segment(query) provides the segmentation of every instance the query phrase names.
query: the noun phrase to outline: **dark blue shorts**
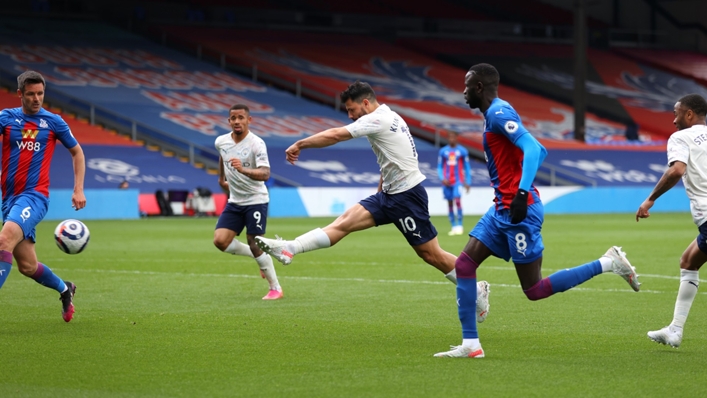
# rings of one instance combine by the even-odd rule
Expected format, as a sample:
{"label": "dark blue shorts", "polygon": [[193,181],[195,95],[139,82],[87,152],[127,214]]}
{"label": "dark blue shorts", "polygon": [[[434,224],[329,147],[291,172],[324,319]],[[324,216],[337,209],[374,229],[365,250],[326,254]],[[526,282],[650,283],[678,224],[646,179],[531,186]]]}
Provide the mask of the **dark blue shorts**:
{"label": "dark blue shorts", "polygon": [[461,192],[460,190],[461,184],[455,184],[451,186],[443,186],[443,194],[445,199],[449,201],[461,197]]}
{"label": "dark blue shorts", "polygon": [[216,229],[225,228],[236,232],[238,236],[246,226],[246,233],[250,235],[264,235],[266,231],[266,227],[268,207],[268,203],[244,206],[240,206],[232,203],[228,203],[217,221]]}
{"label": "dark blue shorts", "polygon": [[544,208],[541,202],[529,205],[526,219],[518,224],[511,224],[509,210],[507,209],[496,211],[494,204],[479,221],[469,235],[475,237],[490,249],[494,255],[507,261],[512,258],[513,263],[523,264],[532,262],[542,257],[544,246],[542,241],[541,230],[544,219]]}
{"label": "dark blue shorts", "polygon": [[36,242],[36,226],[42,221],[48,210],[49,199],[37,192],[29,191],[7,198],[2,204],[2,208],[3,224],[8,221],[12,221],[20,226],[24,234],[24,238]]}
{"label": "dark blue shorts", "polygon": [[707,222],[704,223],[698,227],[699,233],[699,234],[696,239],[697,240],[697,244],[699,248],[703,253],[707,254]]}
{"label": "dark blue shorts", "polygon": [[410,190],[396,194],[390,194],[379,192],[359,202],[363,207],[371,213],[377,226],[393,223],[404,235],[409,244],[413,246],[424,244],[437,236],[437,231],[430,221],[427,191],[419,184]]}

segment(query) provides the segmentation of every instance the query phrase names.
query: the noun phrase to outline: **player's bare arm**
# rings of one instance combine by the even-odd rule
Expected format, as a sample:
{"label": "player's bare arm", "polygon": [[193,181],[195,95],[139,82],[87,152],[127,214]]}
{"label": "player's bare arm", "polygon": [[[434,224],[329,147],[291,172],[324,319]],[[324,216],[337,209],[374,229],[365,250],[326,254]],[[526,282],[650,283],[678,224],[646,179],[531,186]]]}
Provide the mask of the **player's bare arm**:
{"label": "player's bare arm", "polygon": [[636,214],[636,221],[638,222],[640,218],[648,218],[650,215],[649,210],[657,199],[677,184],[677,183],[685,173],[686,169],[686,164],[679,161],[675,161],[669,167],[658,182],[649,196],[640,206]]}
{"label": "player's bare arm", "polygon": [[302,149],[313,148],[322,148],[334,145],[340,142],[349,140],[353,138],[349,131],[344,127],[339,127],[326,130],[296,142],[289,147],[286,151],[286,160],[293,165],[298,160],[299,154]]}
{"label": "player's bare arm", "polygon": [[263,166],[256,168],[248,168],[244,167],[239,159],[229,159],[230,163],[233,168],[240,173],[254,180],[259,181],[266,181],[270,176],[270,168]]}
{"label": "player's bare arm", "polygon": [[218,182],[223,191],[227,193],[229,192],[229,187],[225,177],[225,172],[223,164],[223,160],[221,156],[219,156],[219,177]]}
{"label": "player's bare arm", "polygon": [[85,157],[80,143],[69,149],[72,159],[74,174],[74,187],[72,197],[72,206],[76,210],[80,210],[86,206],[86,200],[84,192],[85,166]]}

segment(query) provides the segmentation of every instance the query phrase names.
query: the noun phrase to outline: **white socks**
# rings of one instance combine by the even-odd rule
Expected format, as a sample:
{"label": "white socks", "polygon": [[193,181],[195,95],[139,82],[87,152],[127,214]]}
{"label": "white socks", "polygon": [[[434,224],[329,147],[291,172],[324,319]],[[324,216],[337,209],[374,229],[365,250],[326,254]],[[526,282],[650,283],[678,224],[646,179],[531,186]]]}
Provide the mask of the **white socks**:
{"label": "white socks", "polygon": [[674,311],[674,318],[670,325],[676,328],[683,329],[685,323],[689,313],[692,304],[697,294],[699,283],[699,271],[681,269],[680,283]]}
{"label": "white socks", "polygon": [[599,259],[602,269],[602,273],[613,271],[611,258],[607,257],[602,257]]}
{"label": "white socks", "polygon": [[[259,267],[269,284],[271,290],[281,290],[272,259],[267,253],[263,253],[262,255],[255,259]],[[254,258],[250,246],[235,239],[233,239],[229,246],[223,251],[227,253]]]}
{"label": "white socks", "polygon": [[288,245],[293,254],[298,254],[323,248],[327,248],[332,245],[328,236],[321,228],[317,228],[298,237]]}
{"label": "white socks", "polygon": [[277,277],[271,256],[266,253],[264,253],[255,259],[269,284],[271,290],[277,290],[281,291],[281,287],[277,278]]}
{"label": "white socks", "polygon": [[462,346],[467,347],[471,347],[472,349],[476,349],[481,347],[480,343],[479,338],[474,338],[470,339],[464,338],[462,344]]}
{"label": "white socks", "polygon": [[445,277],[449,280],[456,285],[457,285],[456,269],[451,269],[453,270],[446,274],[445,273]]}
{"label": "white socks", "polygon": [[234,238],[229,245],[224,251],[224,252],[236,255],[239,255],[253,258],[254,257],[252,253],[249,245],[244,244]]}

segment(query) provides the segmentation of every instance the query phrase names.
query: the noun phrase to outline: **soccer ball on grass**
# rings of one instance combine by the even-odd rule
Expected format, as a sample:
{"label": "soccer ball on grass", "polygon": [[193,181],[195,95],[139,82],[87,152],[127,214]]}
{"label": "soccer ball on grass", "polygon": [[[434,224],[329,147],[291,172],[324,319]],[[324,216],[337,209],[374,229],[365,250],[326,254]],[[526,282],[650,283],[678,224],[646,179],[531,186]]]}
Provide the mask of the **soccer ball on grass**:
{"label": "soccer ball on grass", "polygon": [[85,224],[78,220],[72,219],[68,219],[61,222],[54,231],[55,241],[60,250],[68,254],[78,254],[84,250],[90,238],[90,234],[88,229]]}

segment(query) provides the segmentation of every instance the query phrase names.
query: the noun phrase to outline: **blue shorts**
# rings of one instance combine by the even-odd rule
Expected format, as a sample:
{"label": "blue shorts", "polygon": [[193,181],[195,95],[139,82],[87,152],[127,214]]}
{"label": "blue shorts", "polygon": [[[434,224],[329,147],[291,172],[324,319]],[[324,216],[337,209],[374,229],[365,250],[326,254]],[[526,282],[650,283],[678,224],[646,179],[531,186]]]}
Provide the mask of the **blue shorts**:
{"label": "blue shorts", "polygon": [[29,191],[7,198],[3,201],[2,206],[3,224],[9,221],[16,223],[22,228],[24,238],[36,243],[36,227],[42,220],[46,214],[48,209],[49,199],[41,194],[33,191]]}
{"label": "blue shorts", "polygon": [[469,235],[479,240],[491,250],[495,256],[507,261],[512,258],[513,262],[519,264],[529,263],[541,258],[544,247],[542,240],[541,231],[544,215],[544,207],[542,203],[536,203],[528,206],[527,218],[518,224],[511,224],[509,210],[507,209],[496,211],[494,204],[479,221]]}
{"label": "blue shorts", "polygon": [[236,232],[239,236],[245,226],[247,234],[252,235],[264,235],[266,231],[266,227],[268,207],[268,203],[252,205],[241,206],[228,202],[217,222],[216,229],[223,228]]}
{"label": "blue shorts", "polygon": [[697,244],[699,248],[703,253],[707,254],[707,222],[704,223],[698,227],[699,233],[699,234],[696,239],[697,240]]}
{"label": "blue shorts", "polygon": [[451,186],[443,186],[443,194],[445,199],[449,201],[461,197],[461,192],[460,190],[461,184],[455,184]]}
{"label": "blue shorts", "polygon": [[393,223],[404,235],[410,245],[415,246],[423,244],[437,237],[437,231],[430,221],[427,191],[419,184],[410,190],[396,194],[390,194],[379,192],[359,202],[365,209],[371,213],[377,226]]}

